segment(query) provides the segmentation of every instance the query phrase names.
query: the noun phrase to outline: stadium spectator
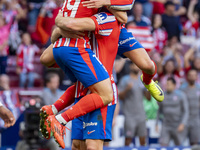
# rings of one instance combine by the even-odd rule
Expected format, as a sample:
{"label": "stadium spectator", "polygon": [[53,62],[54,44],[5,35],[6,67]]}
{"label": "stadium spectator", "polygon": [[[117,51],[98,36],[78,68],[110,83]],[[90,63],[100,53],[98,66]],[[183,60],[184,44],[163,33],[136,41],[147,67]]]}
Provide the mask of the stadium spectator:
{"label": "stadium spectator", "polygon": [[20,18],[18,22],[19,28],[19,30],[23,32],[27,32],[28,30],[28,15],[27,17],[28,11],[28,1],[26,0],[20,0],[19,3],[20,6],[22,10],[24,15]]}
{"label": "stadium spectator", "polygon": [[136,0],[136,2],[140,2],[142,4],[143,8],[143,15],[149,18],[151,17],[152,13],[153,6],[151,2],[151,0]]}
{"label": "stadium spectator", "polygon": [[163,49],[166,44],[167,40],[167,34],[166,30],[162,27],[162,19],[161,15],[157,14],[155,14],[154,16],[153,14],[152,21],[152,30],[153,28],[152,32],[154,40],[154,44],[155,48],[153,49],[157,50],[155,51],[161,54],[163,54]]}
{"label": "stadium spectator", "polygon": [[160,68],[158,71],[160,80],[161,87],[164,89],[165,89],[165,85],[167,84],[167,81],[169,77],[173,77],[176,81],[176,88],[180,87],[181,81],[179,77],[179,73],[177,69],[178,68],[175,60],[172,58],[173,59],[169,59],[164,62],[164,65],[161,72]]}
{"label": "stadium spectator", "polygon": [[118,86],[119,90],[119,98],[122,100],[123,104],[122,108],[125,118],[125,146],[129,146],[132,142],[133,137],[138,136],[139,136],[140,141],[140,145],[145,145],[146,133],[146,128],[145,115],[143,103],[143,87],[141,86],[141,82],[139,78],[139,69],[135,64],[131,63],[130,66],[130,74],[123,77],[120,81]]}
{"label": "stadium spectator", "polygon": [[183,27],[183,32],[188,36],[192,36],[196,37],[200,34],[198,33],[199,31],[199,13],[197,9],[196,10],[195,6],[198,2],[198,0],[191,0],[191,2],[190,2],[187,14],[188,19],[189,19],[185,24]]}
{"label": "stadium spectator", "polygon": [[2,12],[0,12],[0,34],[1,32],[0,41],[0,74],[5,74],[6,72],[7,62],[7,58],[9,51],[9,47],[8,43],[10,31],[10,27],[11,23],[6,24],[5,18],[3,16]]}
{"label": "stadium spectator", "polygon": [[28,83],[27,86],[29,87],[33,87],[34,84],[35,74],[33,71],[34,69],[34,65],[33,63],[35,54],[38,53],[39,53],[39,49],[36,45],[32,44],[31,38],[29,33],[23,33],[22,38],[22,42],[19,47],[17,53],[17,67],[16,71],[20,78],[20,87],[25,87],[27,79],[28,79]]}
{"label": "stadium spectator", "polygon": [[9,90],[10,90],[10,83],[9,78],[6,74],[2,74],[1,76],[0,74],[0,87],[2,91]]}
{"label": "stadium spectator", "polygon": [[198,72],[198,77],[197,82],[200,83],[200,46],[198,42],[200,39],[198,40],[196,40],[195,44],[185,53],[184,58],[184,65],[186,73],[192,68],[192,69],[196,69]]}
{"label": "stadium spectator", "polygon": [[144,95],[143,100],[144,108],[146,115],[146,119],[150,120],[152,119],[156,119],[157,117],[157,112],[158,108],[159,108],[156,100],[151,96],[150,92],[146,91],[144,91]]}
{"label": "stadium spectator", "polygon": [[[163,113],[163,120],[161,133],[160,137],[159,142],[161,145],[162,146],[168,146],[171,139],[172,140],[173,140],[176,146],[177,145],[181,145],[184,139],[185,132],[185,128],[188,122],[189,113],[188,109],[188,105],[186,96],[182,91],[178,90],[176,90],[176,81],[173,77],[169,77],[167,80],[166,86],[165,99],[161,104],[160,102],[159,109],[157,115],[157,124],[161,113],[162,115]],[[158,127],[156,124],[156,128],[158,129]]]}
{"label": "stadium spectator", "polygon": [[10,30],[9,43],[9,51],[13,53],[14,54],[15,54],[18,47],[21,41],[19,32],[18,27],[18,20],[22,18],[25,15],[23,11],[17,1],[18,0],[6,0],[4,5],[3,14],[6,19],[6,21],[7,23],[12,22]]}
{"label": "stadium spectator", "polygon": [[[3,74],[4,75],[0,75],[0,86],[2,89],[2,91],[0,91],[0,103],[2,104],[10,110],[14,116],[15,119],[17,120],[21,113],[21,105],[19,99],[18,93],[17,92],[10,89],[10,85],[9,78],[7,75]],[[4,128],[4,121],[0,119],[0,128]],[[4,119],[3,117],[2,119]]]}
{"label": "stadium spectator", "polygon": [[163,14],[165,9],[164,7],[164,3],[165,4],[167,0],[151,0],[151,1],[153,5],[153,14]]}
{"label": "stadium spectator", "polygon": [[29,20],[27,21],[29,21],[28,24],[28,31],[31,33],[35,32],[35,31],[36,25],[35,27],[37,20],[37,18],[39,14],[40,9],[42,6],[45,0],[39,0],[41,1],[35,0],[29,0],[28,3],[29,7],[29,11],[28,16]]}
{"label": "stadium spectator", "polygon": [[187,82],[185,83],[181,86],[181,90],[183,90],[187,97],[189,108],[189,117],[188,124],[186,128],[187,130],[187,134],[189,138],[190,142],[190,145],[194,145],[198,144],[199,140],[200,140],[200,136],[198,130],[199,132],[200,126],[200,116],[199,112],[200,106],[200,85],[196,83],[195,83],[197,79],[197,71],[193,69],[192,69],[188,71],[187,76]]}
{"label": "stadium spectator", "polygon": [[174,36],[176,36],[179,40],[180,38],[180,32],[181,34],[180,26],[181,22],[180,24],[180,20],[179,16],[175,15],[175,4],[171,1],[167,1],[165,4],[165,11],[163,15],[162,14],[162,18],[163,28],[164,26],[168,34],[169,39],[170,38]]}
{"label": "stadium spectator", "polygon": [[60,2],[62,1],[57,1],[51,0],[53,1],[46,1],[40,11],[39,15],[37,19],[36,26],[36,32],[32,34],[32,36],[33,40],[34,40],[43,46],[49,46],[51,43],[51,38],[50,40],[51,33],[55,24],[55,19],[57,15],[60,8]]}
{"label": "stadium spectator", "polygon": [[129,25],[133,23],[137,25],[135,26],[142,26],[144,27],[149,26],[151,25],[151,21],[145,16],[142,15],[143,11],[143,8],[141,3],[137,2],[134,4],[132,11],[133,9],[133,15],[129,16],[128,19],[128,24],[126,25]]}
{"label": "stadium spectator", "polygon": [[58,100],[63,93],[60,89],[58,89],[60,81],[60,79],[57,73],[51,73],[51,72],[47,74],[45,78],[46,88],[45,87],[43,91],[43,95],[42,97],[44,101],[45,106],[46,105],[50,105],[52,104],[57,100]]}

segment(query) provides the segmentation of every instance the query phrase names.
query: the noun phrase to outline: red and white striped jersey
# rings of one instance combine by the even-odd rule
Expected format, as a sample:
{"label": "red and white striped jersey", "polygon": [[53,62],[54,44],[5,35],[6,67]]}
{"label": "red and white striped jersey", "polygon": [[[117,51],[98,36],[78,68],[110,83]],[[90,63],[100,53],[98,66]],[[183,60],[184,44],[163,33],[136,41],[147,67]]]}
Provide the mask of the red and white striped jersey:
{"label": "red and white striped jersey", "polygon": [[[115,86],[113,75],[112,77],[113,67],[114,61],[117,54],[118,48],[118,43],[120,32],[121,25],[116,19],[114,16],[108,13],[100,13],[90,17],[94,20],[96,28],[96,29],[94,33],[92,44],[93,50],[96,55],[96,56],[101,62],[104,66],[108,72],[110,76],[114,94],[114,99],[112,103],[110,104],[115,104],[117,101],[117,91],[116,84]],[[77,82],[76,89],[75,97],[77,98],[81,96],[84,96],[88,91],[88,90],[84,88],[82,84],[79,82]]]}
{"label": "red and white striped jersey", "polygon": [[38,53],[40,49],[35,45],[29,45],[27,46],[23,44],[20,44],[20,45],[17,51],[17,65],[22,68],[22,72],[25,73],[32,71],[33,71],[34,67],[34,59],[35,53]]}
{"label": "red and white striped jersey", "polygon": [[[65,0],[61,9],[64,17],[81,18],[86,17],[90,17],[98,12],[98,9],[90,9],[86,7],[83,7],[83,6],[82,2],[85,0]],[[65,38],[61,38],[57,40],[54,44],[54,48],[59,47],[65,46],[70,47],[88,48],[92,48],[90,46],[89,37],[89,33],[87,32],[85,32],[85,35],[83,39],[79,39]]]}
{"label": "red and white striped jersey", "polygon": [[127,31],[132,33],[133,35],[141,44],[146,50],[147,51],[151,51],[154,47],[154,42],[151,32],[150,27],[145,27],[133,26],[131,25],[127,27]]}

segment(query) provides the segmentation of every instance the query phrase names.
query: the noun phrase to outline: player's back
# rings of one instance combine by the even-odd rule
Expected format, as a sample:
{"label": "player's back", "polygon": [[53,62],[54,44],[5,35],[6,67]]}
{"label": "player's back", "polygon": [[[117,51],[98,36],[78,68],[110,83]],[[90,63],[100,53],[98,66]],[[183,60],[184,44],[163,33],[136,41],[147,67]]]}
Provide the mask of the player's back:
{"label": "player's back", "polygon": [[[118,43],[120,32],[120,24],[112,14],[108,13],[100,13],[91,17],[94,21],[96,26],[96,30],[93,35],[92,41],[91,42],[92,48],[95,54],[97,54],[93,57],[97,57],[101,62],[107,71],[110,76],[112,84],[113,85],[114,84],[114,80],[112,78],[112,74],[114,61],[117,54],[118,48]],[[77,98],[81,96],[84,96],[88,91],[88,89],[85,89],[82,84],[78,81],[76,85],[76,89],[75,96]],[[112,103],[115,104],[117,100],[117,98],[116,98],[115,98]],[[116,97],[115,94],[113,95]]]}
{"label": "player's back", "polygon": [[[84,7],[82,3],[85,0],[65,0],[61,9],[64,17],[81,18],[86,17],[90,17],[98,12],[98,9],[90,9],[86,7]],[[61,38],[55,42],[54,47],[54,48],[64,46],[70,47],[87,48],[92,48],[90,47],[89,38],[89,33],[87,32],[85,32],[85,37],[84,35],[83,39],[69,38]]]}
{"label": "player's back", "polygon": [[66,17],[80,18],[85,17],[90,17],[98,12],[98,9],[94,8],[96,9],[91,9],[83,6],[82,2],[86,0],[65,0],[63,4],[63,6],[61,10],[63,11],[63,15]]}

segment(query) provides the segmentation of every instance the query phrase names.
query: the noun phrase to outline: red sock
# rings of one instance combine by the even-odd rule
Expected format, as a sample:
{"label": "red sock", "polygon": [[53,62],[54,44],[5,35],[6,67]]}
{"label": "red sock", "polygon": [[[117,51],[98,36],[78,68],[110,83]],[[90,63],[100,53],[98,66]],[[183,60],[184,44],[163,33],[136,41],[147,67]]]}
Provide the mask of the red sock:
{"label": "red sock", "polygon": [[98,94],[94,93],[87,95],[82,98],[73,106],[68,110],[61,114],[61,115],[65,120],[66,122],[70,122],[69,121],[84,115],[88,113],[104,106],[104,104],[101,98]]}
{"label": "red sock", "polygon": [[53,64],[54,65],[47,67],[50,68],[60,68],[58,64],[57,63]]}
{"label": "red sock", "polygon": [[154,74],[151,75],[146,73],[143,71],[142,70],[143,76],[143,81],[146,85],[150,84],[152,79],[155,75],[157,72],[157,66],[154,61],[153,62],[155,66],[155,70]]}
{"label": "red sock", "polygon": [[58,100],[53,104],[56,108],[58,112],[62,110],[68,106],[70,106],[75,100],[75,85],[71,85],[73,86],[70,86]]}

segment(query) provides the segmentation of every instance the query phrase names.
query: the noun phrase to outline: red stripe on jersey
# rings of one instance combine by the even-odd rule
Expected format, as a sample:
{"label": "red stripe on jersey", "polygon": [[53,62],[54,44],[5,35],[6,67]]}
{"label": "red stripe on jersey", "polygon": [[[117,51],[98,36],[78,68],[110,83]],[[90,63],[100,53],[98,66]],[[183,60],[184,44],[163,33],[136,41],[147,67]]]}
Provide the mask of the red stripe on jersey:
{"label": "red stripe on jersey", "polygon": [[101,108],[100,109],[102,117],[103,125],[104,135],[106,138],[106,133],[105,129],[106,125],[107,111],[108,107],[107,109],[108,106],[105,106]]}
{"label": "red stripe on jersey", "polygon": [[59,40],[57,40],[55,46],[53,47],[57,47],[59,43]]}
{"label": "red stripe on jersey", "polygon": [[66,40],[63,38],[62,39],[61,45],[65,45],[64,44]]}
{"label": "red stripe on jersey", "polygon": [[69,47],[75,47],[76,40],[79,40],[77,39],[71,39],[69,45]]}
{"label": "red stripe on jersey", "polygon": [[[91,60],[88,53],[85,49],[86,48],[78,48],[78,49],[80,53],[80,54],[85,62],[93,73],[97,80],[98,80],[96,73],[96,72],[93,65],[92,66]],[[82,56],[84,53],[84,57]]]}

